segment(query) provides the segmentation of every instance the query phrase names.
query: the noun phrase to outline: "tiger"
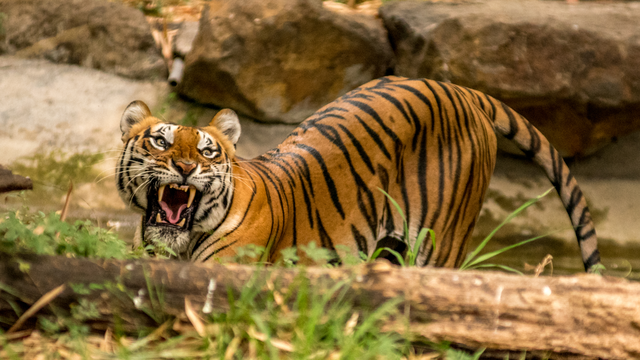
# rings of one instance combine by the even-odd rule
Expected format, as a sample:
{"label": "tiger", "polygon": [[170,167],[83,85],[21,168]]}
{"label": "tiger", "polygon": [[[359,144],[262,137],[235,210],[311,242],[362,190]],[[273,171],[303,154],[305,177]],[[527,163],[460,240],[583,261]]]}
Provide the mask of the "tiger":
{"label": "tiger", "polygon": [[[463,262],[496,163],[498,135],[508,139],[543,170],[557,191],[573,225],[586,271],[590,271],[600,260],[595,229],[588,206],[580,188],[560,154],[532,124],[502,102],[484,93],[458,85],[430,80],[388,76],[364,84],[325,106],[297,126],[280,145],[253,159],[243,159],[235,155],[241,128],[237,114],[228,108],[218,112],[206,127],[191,127],[164,122],[152,115],[148,107],[141,101],[133,101],[124,111],[120,123],[124,147],[117,163],[117,189],[122,200],[133,209],[143,214],[134,245],[161,244],[171,249],[182,259],[199,262],[234,256],[238,248],[253,244],[264,248],[266,262],[278,261],[284,248],[298,248],[312,243],[329,250],[336,264],[342,261],[337,249],[341,244],[348,253],[371,255],[380,243],[392,239],[407,241],[412,250],[419,232],[423,228],[434,230],[436,241],[423,241],[417,250],[416,265],[456,268]],[[310,261],[300,251],[300,263]],[[403,213],[396,210],[393,198]]]}

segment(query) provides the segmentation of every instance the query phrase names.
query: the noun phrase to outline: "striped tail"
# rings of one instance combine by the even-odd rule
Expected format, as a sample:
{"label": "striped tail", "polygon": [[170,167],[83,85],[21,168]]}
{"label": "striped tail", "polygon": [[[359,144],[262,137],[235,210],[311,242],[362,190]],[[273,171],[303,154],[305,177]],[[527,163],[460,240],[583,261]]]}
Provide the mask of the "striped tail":
{"label": "striped tail", "polygon": [[593,270],[593,266],[600,263],[600,255],[598,250],[596,233],[590,212],[581,190],[566,164],[558,152],[549,142],[530,122],[503,103],[491,97],[473,90],[474,98],[479,102],[479,106],[493,119],[495,131],[512,142],[529,158],[541,167],[557,191],[571,220],[580,248],[583,262],[586,272]]}

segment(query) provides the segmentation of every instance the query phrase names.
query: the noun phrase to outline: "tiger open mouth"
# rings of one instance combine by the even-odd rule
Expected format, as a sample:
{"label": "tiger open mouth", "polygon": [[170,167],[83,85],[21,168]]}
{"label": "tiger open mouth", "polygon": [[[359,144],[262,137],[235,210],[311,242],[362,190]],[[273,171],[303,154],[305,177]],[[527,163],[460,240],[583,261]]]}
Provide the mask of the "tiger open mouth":
{"label": "tiger open mouth", "polygon": [[172,183],[156,187],[151,187],[148,196],[147,218],[146,222],[147,226],[160,226],[175,227],[181,229],[191,229],[193,223],[193,219],[201,197],[201,193],[192,185],[181,185]]}

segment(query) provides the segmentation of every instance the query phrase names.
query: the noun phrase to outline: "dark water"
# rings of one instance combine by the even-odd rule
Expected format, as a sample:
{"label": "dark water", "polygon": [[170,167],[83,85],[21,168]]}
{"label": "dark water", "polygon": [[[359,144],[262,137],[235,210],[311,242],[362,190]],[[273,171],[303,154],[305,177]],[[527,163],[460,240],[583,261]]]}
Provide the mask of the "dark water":
{"label": "dark water", "polygon": [[[499,264],[508,266],[528,274],[533,272],[530,268],[540,264],[547,255],[552,255],[553,275],[567,275],[585,272],[581,259],[577,242],[570,242],[562,239],[547,237],[532,242],[509,250],[485,262],[488,263]],[[607,268],[603,275],[622,277],[640,282],[640,245],[621,245],[612,240],[599,239],[599,247],[603,265]],[[515,237],[496,237],[491,240],[485,248],[483,254],[494,251],[527,239]],[[482,239],[476,239],[470,248],[470,252],[480,243]],[[546,266],[543,275],[550,275],[550,266]]]}

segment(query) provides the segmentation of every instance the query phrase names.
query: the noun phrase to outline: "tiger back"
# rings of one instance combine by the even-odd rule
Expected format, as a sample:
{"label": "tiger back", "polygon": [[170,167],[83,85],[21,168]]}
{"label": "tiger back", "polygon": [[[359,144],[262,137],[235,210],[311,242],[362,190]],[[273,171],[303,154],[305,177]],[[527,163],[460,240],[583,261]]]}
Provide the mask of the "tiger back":
{"label": "tiger back", "polygon": [[[589,211],[578,185],[560,155],[529,122],[502,103],[482,93],[459,86],[428,80],[413,80],[397,77],[386,77],[365,84],[324,107],[302,123],[277,147],[249,161],[235,157],[231,146],[222,143],[236,143],[240,131],[236,116],[226,112],[225,121],[213,120],[209,127],[222,129],[211,136],[215,150],[225,154],[218,164],[207,163],[201,155],[173,160],[196,164],[193,176],[183,173],[175,177],[175,186],[194,187],[198,176],[210,179],[225,178],[227,182],[209,189],[197,188],[196,197],[201,198],[229,199],[226,204],[216,200],[199,201],[194,213],[209,214],[206,218],[194,218],[193,223],[178,231],[184,239],[178,250],[193,261],[209,261],[217,257],[234,255],[236,247],[254,244],[267,247],[269,261],[275,261],[283,249],[313,242],[334,252],[338,245],[346,246],[354,254],[372,254],[380,240],[391,238],[415,240],[421,228],[429,228],[435,232],[437,241],[434,249],[428,240],[419,248],[418,264],[451,267],[459,266],[463,260],[496,162],[497,132],[514,142],[528,157],[541,166],[559,193],[577,235],[585,270],[600,262],[595,232]],[[153,204],[160,183],[155,171],[135,170],[124,177],[139,177],[138,185],[120,191],[123,201],[137,197],[131,193],[154,194],[148,197]],[[134,120],[130,116],[138,106],[126,110],[121,123],[125,145],[123,159],[133,158],[136,147],[127,142],[138,136],[138,141],[146,136],[143,128],[132,134],[133,125],[152,118],[148,111]],[[177,234],[152,231],[154,238],[141,234],[142,241],[160,241],[174,247]],[[148,213],[142,221],[146,228],[174,228],[176,224],[154,223]],[[408,234],[404,234],[404,220],[384,192],[398,203],[407,221]],[[202,134],[194,132],[193,144],[200,142]],[[216,174],[205,174],[205,169],[217,167]],[[121,160],[122,170],[127,170],[129,162]],[[341,261],[335,251],[335,262]]]}

